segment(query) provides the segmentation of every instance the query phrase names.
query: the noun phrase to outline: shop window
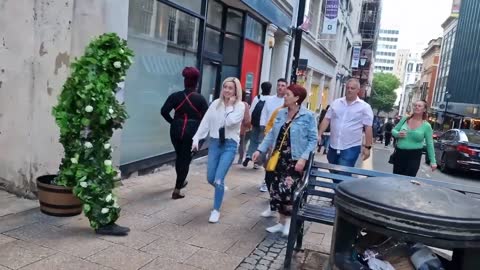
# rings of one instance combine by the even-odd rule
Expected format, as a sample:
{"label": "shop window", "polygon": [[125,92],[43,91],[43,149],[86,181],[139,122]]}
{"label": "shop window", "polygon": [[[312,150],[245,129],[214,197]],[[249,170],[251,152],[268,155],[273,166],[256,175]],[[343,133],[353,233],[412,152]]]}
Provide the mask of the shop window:
{"label": "shop window", "polygon": [[220,51],[220,36],[221,36],[220,32],[215,30],[208,27],[207,27],[205,35],[205,50],[211,52],[215,53],[219,53]]}
{"label": "shop window", "polygon": [[220,29],[221,28],[223,11],[223,5],[215,1],[211,0],[210,0],[208,5],[208,9],[207,22],[210,25],[216,27]]}
{"label": "shop window", "polygon": [[264,40],[265,33],[264,26],[259,22],[252,18],[248,16],[246,22],[246,30],[245,37],[255,42],[263,44]]}
{"label": "shop window", "polygon": [[200,14],[201,10],[202,0],[169,0],[172,2],[178,4],[178,5]]}
{"label": "shop window", "polygon": [[[181,72],[185,66],[197,66],[197,49],[200,20],[158,1],[130,0],[128,42],[129,47],[133,49],[135,53],[134,62],[126,76],[124,96],[127,111],[130,117],[126,122],[122,133],[121,164],[127,164],[173,151],[169,136],[169,125],[161,116],[159,112],[167,97],[173,92],[183,90],[184,86]],[[146,3],[154,3],[150,7]]]}
{"label": "shop window", "polygon": [[241,39],[238,37],[233,35],[227,34],[225,35],[224,44],[224,49],[223,53],[224,57],[223,64],[228,65],[230,65],[234,66],[239,65],[239,54],[241,46]]}
{"label": "shop window", "polygon": [[227,14],[227,18],[226,31],[232,33],[238,34],[241,35],[242,31],[243,13],[232,9],[228,9]]}

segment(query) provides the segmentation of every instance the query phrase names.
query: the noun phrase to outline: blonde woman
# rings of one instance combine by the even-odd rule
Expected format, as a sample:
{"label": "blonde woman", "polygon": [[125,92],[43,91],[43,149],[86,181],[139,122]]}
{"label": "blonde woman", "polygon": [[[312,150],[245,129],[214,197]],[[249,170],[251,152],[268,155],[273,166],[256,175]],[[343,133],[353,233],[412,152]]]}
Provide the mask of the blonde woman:
{"label": "blonde woman", "polygon": [[229,77],[224,80],[219,98],[212,102],[200,124],[199,128],[193,138],[192,151],[197,151],[199,141],[209,135],[210,139],[209,144],[207,170],[207,179],[210,184],[215,187],[213,210],[210,215],[209,222],[214,223],[218,222],[220,215],[220,210],[224,196],[225,184],[225,177],[234,160],[240,139],[240,129],[244,115],[245,110],[245,106],[242,101],[242,90],[240,82],[237,78]]}

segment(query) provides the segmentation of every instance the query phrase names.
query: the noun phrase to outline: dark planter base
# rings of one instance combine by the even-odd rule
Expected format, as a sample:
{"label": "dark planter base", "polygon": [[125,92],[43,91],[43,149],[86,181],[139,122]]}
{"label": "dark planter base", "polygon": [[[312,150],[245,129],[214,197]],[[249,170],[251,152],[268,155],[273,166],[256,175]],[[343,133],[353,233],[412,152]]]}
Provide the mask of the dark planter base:
{"label": "dark planter base", "polygon": [[38,197],[40,204],[40,209],[42,213],[53,216],[64,217],[79,215],[82,211],[82,203],[72,192],[72,188],[68,188],[66,187],[53,184],[52,183],[56,175],[45,175],[37,178]]}

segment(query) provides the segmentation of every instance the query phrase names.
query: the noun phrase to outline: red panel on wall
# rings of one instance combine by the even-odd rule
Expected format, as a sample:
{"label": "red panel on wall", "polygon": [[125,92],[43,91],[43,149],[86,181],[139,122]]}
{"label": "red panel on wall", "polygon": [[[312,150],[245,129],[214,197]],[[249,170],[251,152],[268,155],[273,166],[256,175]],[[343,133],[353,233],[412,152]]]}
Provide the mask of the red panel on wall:
{"label": "red panel on wall", "polygon": [[242,85],[243,89],[251,88],[251,92],[250,97],[253,99],[258,93],[259,89],[259,84],[261,69],[262,54],[263,48],[262,46],[252,42],[248,40],[245,40],[244,47],[243,57],[242,61],[241,80]]}

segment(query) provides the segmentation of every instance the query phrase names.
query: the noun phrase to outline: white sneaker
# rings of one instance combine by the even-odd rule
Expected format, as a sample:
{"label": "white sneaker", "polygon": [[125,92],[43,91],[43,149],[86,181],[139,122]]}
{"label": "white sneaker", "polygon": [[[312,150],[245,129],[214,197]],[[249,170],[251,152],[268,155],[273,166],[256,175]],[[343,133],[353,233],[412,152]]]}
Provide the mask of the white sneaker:
{"label": "white sneaker", "polygon": [[258,164],[254,164],[253,168],[256,169],[258,169],[260,166]]}
{"label": "white sneaker", "polygon": [[289,235],[290,224],[291,220],[290,218],[286,218],[285,223],[284,227],[283,225],[282,235],[286,237],[287,236]]}
{"label": "white sneaker", "polygon": [[212,210],[211,213],[209,220],[210,223],[217,223],[219,221],[220,213],[220,212],[216,210]]}
{"label": "white sneaker", "polygon": [[265,182],[263,182],[259,188],[260,191],[263,192],[267,192],[268,190],[267,186]]}
{"label": "white sneaker", "polygon": [[264,218],[273,217],[275,216],[275,212],[271,211],[270,207],[267,208],[269,209],[267,209],[261,213],[261,217],[266,217]]}
{"label": "white sneaker", "polygon": [[268,233],[273,233],[282,232],[284,227],[282,224],[278,223],[276,225],[266,228],[266,231],[270,232]]}

